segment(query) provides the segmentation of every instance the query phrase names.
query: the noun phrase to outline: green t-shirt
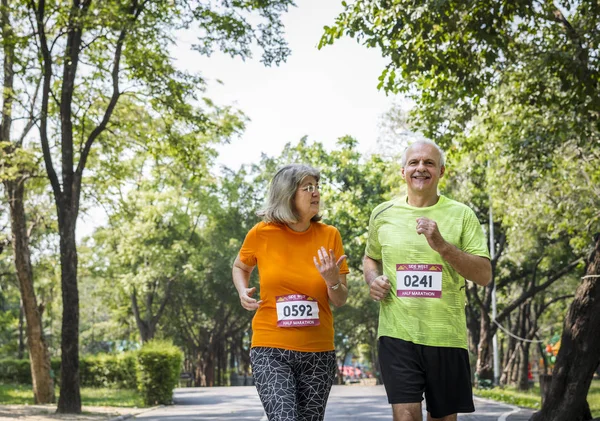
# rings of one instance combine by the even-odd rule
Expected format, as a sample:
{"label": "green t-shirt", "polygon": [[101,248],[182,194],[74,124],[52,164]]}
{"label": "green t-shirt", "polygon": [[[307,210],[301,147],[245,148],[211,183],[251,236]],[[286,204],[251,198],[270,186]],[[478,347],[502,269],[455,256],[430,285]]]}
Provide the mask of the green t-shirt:
{"label": "green t-shirt", "polygon": [[368,257],[382,262],[384,274],[388,277],[391,284],[391,292],[381,301],[378,336],[389,336],[428,346],[467,348],[467,336],[465,310],[465,280],[436,252],[429,245],[424,235],[416,233],[417,218],[425,217],[435,221],[441,234],[445,240],[467,253],[489,258],[489,253],[485,236],[478,220],[473,211],[465,205],[442,196],[435,205],[422,208],[409,206],[405,197],[379,204],[373,211],[370,219],[366,253]]}

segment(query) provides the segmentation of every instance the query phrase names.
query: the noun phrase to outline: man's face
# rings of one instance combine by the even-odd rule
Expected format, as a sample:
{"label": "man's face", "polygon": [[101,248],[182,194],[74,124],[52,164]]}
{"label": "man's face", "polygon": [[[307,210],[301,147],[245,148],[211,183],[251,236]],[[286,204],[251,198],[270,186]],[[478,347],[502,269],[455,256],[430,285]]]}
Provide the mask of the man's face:
{"label": "man's face", "polygon": [[406,163],[402,170],[402,176],[406,181],[410,192],[422,194],[424,193],[437,194],[437,188],[439,180],[443,175],[446,168],[440,165],[441,157],[440,153],[433,145],[425,144],[418,144],[411,147],[408,151],[406,157]]}

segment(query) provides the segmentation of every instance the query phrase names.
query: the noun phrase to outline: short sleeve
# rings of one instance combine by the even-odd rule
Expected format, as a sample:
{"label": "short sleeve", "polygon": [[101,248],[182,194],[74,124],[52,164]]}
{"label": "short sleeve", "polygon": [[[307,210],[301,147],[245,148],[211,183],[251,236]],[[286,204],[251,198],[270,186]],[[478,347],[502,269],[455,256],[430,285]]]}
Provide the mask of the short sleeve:
{"label": "short sleeve", "polygon": [[369,222],[367,242],[365,252],[366,256],[378,261],[382,261],[381,246],[379,241],[378,230],[377,225],[375,221],[376,217],[379,213],[376,208],[372,213]]}
{"label": "short sleeve", "polygon": [[[336,258],[338,258],[345,254],[340,233],[339,230],[335,229],[334,248],[334,250]],[[340,267],[340,274],[345,274],[349,273],[349,269],[347,263],[347,259],[345,259],[342,263]]]}
{"label": "short sleeve", "polygon": [[249,266],[256,266],[257,262],[256,249],[257,251],[257,232],[258,226],[254,226],[247,234],[241,248],[239,253],[240,259],[243,263]]}
{"label": "short sleeve", "polygon": [[461,249],[465,252],[473,255],[490,258],[490,256],[486,238],[480,223],[475,214],[470,208],[467,208],[463,222],[463,228],[461,236]]}

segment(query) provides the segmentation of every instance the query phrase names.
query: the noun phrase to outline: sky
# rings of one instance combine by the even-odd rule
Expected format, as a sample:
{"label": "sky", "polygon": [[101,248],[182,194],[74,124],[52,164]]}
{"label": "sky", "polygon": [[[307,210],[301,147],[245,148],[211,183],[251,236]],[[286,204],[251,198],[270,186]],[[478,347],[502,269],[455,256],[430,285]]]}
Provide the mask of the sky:
{"label": "sky", "polygon": [[205,95],[221,105],[231,105],[241,110],[250,120],[243,135],[229,144],[218,147],[219,155],[216,163],[236,170],[243,164],[258,162],[262,153],[272,156],[278,155],[287,142],[295,143],[306,134],[310,142],[321,141],[329,151],[333,149],[338,138],[349,134],[359,141],[359,149],[363,152],[372,151],[379,132],[378,125],[380,117],[392,106],[394,98],[377,89],[378,79],[386,63],[378,51],[358,44],[355,39],[343,38],[320,50],[317,47],[325,25],[333,25],[335,18],[343,9],[340,0],[297,0],[297,7],[291,9],[283,17],[287,41],[292,52],[287,61],[278,66],[266,67],[261,63],[259,54],[247,61],[216,53],[208,58],[189,50],[194,41],[193,33],[189,32],[179,37],[175,55],[179,68],[199,73],[210,82]]}
{"label": "sky", "polygon": [[[179,68],[202,75],[208,82],[208,91],[204,94],[219,105],[231,105],[240,110],[250,119],[243,134],[229,144],[218,147],[215,172],[224,165],[236,171],[243,164],[258,163],[262,153],[277,157],[287,142],[295,143],[307,135],[310,142],[319,141],[329,150],[333,149],[338,138],[349,134],[359,141],[359,150],[364,153],[373,152],[380,131],[378,126],[382,115],[398,100],[377,89],[378,78],[387,63],[377,50],[360,45],[355,39],[343,38],[320,50],[317,46],[326,25],[333,25],[336,17],[343,9],[340,0],[296,0],[297,5],[282,17],[285,28],[285,37],[291,50],[291,56],[279,66],[266,67],[261,63],[259,54],[246,61],[219,53],[205,58],[190,48],[196,40],[192,31],[179,34],[173,54]],[[106,221],[106,216],[101,209],[96,209],[87,214],[81,214],[76,237],[80,239],[92,233],[94,228]]]}

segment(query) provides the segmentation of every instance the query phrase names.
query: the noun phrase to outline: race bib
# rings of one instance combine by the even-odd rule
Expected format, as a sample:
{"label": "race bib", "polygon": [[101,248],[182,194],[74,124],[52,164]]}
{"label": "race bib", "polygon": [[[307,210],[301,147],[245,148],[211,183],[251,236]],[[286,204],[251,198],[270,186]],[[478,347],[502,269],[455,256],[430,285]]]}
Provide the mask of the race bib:
{"label": "race bib", "polygon": [[436,264],[396,264],[397,278],[397,297],[441,298],[442,294],[442,265]]}
{"label": "race bib", "polygon": [[297,327],[316,326],[320,325],[318,304],[315,298],[300,294],[293,294],[289,295],[276,297],[277,323],[277,327]]}

